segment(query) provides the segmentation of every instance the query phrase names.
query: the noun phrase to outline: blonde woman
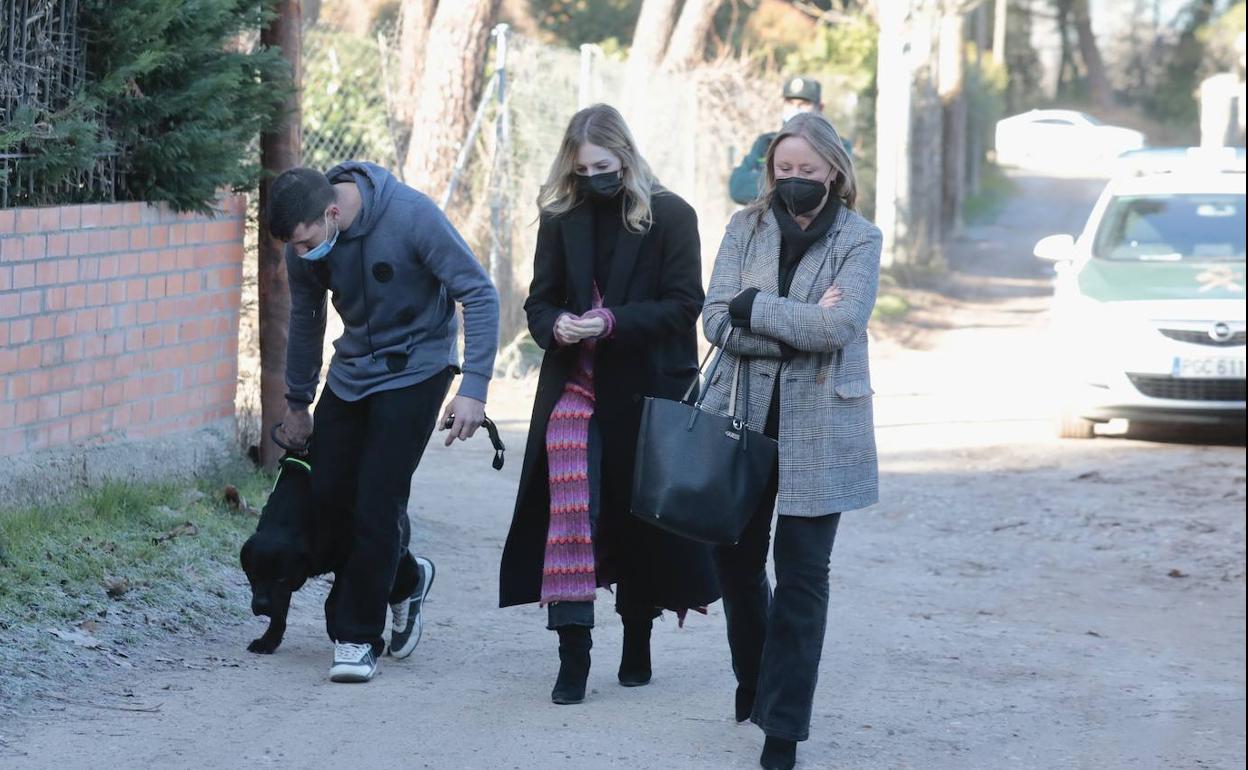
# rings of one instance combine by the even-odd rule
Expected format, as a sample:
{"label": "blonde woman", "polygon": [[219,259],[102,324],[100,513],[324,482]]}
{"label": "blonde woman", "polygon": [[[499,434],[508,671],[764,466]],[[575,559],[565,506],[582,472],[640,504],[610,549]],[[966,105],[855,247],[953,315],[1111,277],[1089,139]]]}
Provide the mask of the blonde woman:
{"label": "blonde woman", "polygon": [[[820,114],[802,114],[790,119],[768,148],[761,197],[730,220],[717,257],[703,314],[707,339],[725,348],[725,356],[709,389],[706,407],[726,410],[735,366],[744,362],[741,397],[749,399],[750,427],[779,440],[779,456],[769,493],[736,546],[716,549],[716,564],[723,591],[733,669],[737,678],[736,719],[758,723],[766,737],[760,765],[771,770],[795,767],[797,742],[807,739],[829,603],[829,560],[841,513],[877,502],[877,470],[866,327],[877,295],[881,232],[855,211],[857,188],[853,165],[832,125]],[[777,583],[773,596],[765,568],[773,514],[777,513],[774,555]]]}
{"label": "blonde woman", "polygon": [[541,210],[532,283],[525,308],[532,337],[545,350],[513,519],[501,565],[500,606],[538,602],[547,609],[548,628],[558,632],[560,667],[551,699],[558,704],[580,703],[586,695],[596,588],[615,585],[615,608],[623,622],[623,648],[617,680],[624,686],[643,686],[651,680],[650,639],[652,621],[666,608],[679,614],[718,599],[710,548],[666,534],[630,515],[629,504],[642,401],[645,396],[679,399],[697,372],[695,323],[703,300],[696,214],[687,203],[658,184],[619,113],[608,105],[596,105],[578,112],[571,120],[538,201]]}

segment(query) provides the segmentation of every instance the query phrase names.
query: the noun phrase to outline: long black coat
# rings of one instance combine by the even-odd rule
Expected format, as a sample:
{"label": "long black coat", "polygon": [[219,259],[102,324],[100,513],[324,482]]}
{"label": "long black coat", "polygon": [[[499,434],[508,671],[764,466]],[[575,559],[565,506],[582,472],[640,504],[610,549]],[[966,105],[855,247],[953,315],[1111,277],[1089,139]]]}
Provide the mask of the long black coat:
{"label": "long black coat", "polygon": [[[700,250],[696,213],[675,194],[661,192],[652,197],[653,225],[642,235],[622,228],[610,267],[603,304],[616,316],[613,337],[598,342],[595,358],[595,417],[602,439],[601,505],[594,535],[599,585],[627,581],[631,597],[673,610],[705,605],[719,598],[709,547],[672,536],[630,515],[629,506],[642,399],[645,395],[679,400],[697,373],[696,319],[703,303]],[[530,333],[545,352],[538,384],[514,514],[500,569],[500,607],[539,601],[549,516],[549,489],[545,440],[548,420],[577,357],[579,346],[559,347],[553,337],[554,322],[564,311],[579,315],[592,308],[593,264],[592,215],[584,204],[563,215],[542,218],[538,231],[533,280],[525,306]]]}

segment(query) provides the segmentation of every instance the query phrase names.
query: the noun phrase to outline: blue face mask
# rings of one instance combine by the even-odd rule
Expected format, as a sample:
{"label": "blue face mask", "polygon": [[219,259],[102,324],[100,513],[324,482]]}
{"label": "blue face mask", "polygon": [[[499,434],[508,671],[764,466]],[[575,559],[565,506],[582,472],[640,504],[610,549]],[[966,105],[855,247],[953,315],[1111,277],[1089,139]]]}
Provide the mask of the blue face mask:
{"label": "blue face mask", "polygon": [[[335,222],[333,236],[325,239],[322,243],[303,254],[302,258],[309,261],[319,261],[325,258],[330,252],[334,246],[339,235],[339,230]],[[329,224],[328,215],[325,216],[326,228],[328,232]]]}

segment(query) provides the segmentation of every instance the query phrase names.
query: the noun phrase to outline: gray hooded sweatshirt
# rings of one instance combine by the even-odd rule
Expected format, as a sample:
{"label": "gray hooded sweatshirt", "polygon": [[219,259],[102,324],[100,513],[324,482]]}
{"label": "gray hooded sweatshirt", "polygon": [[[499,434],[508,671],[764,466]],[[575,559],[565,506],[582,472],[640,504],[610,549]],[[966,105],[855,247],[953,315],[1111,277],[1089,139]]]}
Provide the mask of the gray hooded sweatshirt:
{"label": "gray hooded sweatshirt", "polygon": [[[344,323],[344,333],[336,341],[326,383],[343,400],[355,401],[381,391],[419,384],[450,366],[463,374],[458,393],[485,402],[497,347],[499,308],[497,291],[465,242],[435,203],[375,164],[347,161],[326,173],[331,183],[356,182],[363,206],[349,227],[341,232],[331,252],[320,262],[305,261],[288,246],[284,254],[292,293],[286,370],[287,400],[294,408],[312,404],[322,364],[327,289]],[[459,365],[455,303],[462,303],[465,328],[465,361]]]}

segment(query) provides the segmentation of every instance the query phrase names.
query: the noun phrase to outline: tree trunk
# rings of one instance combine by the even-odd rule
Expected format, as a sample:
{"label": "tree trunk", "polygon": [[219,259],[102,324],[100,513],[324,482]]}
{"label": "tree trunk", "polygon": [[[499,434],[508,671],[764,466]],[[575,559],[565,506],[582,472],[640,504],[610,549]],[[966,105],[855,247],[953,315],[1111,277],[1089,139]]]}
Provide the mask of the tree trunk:
{"label": "tree trunk", "polygon": [[437,200],[447,189],[459,149],[466,136],[479,97],[489,32],[499,5],[499,0],[455,0],[439,3],[428,35],[423,73],[417,102],[420,106],[410,138],[404,166],[404,179]]}
{"label": "tree trunk", "polygon": [[1000,66],[1005,66],[1008,7],[1008,0],[995,0],[993,16],[993,32],[992,51],[995,62]]}
{"label": "tree trunk", "polygon": [[704,61],[706,41],[715,16],[722,4],[722,0],[685,0],[663,63],[666,69],[679,71],[693,68]]}
{"label": "tree trunk", "polygon": [[676,0],[643,0],[629,53],[626,71],[626,101],[630,104],[641,103],[641,93],[652,73],[659,68],[675,23]]}
{"label": "tree trunk", "polygon": [[910,153],[912,109],[912,77],[911,66],[906,54],[905,23],[908,3],[890,2],[878,4],[879,26],[877,56],[877,74],[878,90],[876,104],[877,146],[877,174],[875,220],[883,235],[881,259],[885,268],[909,262],[910,220],[907,215],[911,180]]}
{"label": "tree trunk", "polygon": [[1106,71],[1092,27],[1088,0],[1074,0],[1072,8],[1080,53],[1084,66],[1090,97],[1097,106],[1104,108],[1112,106],[1113,96]]}
{"label": "tree trunk", "polygon": [[398,76],[395,98],[396,119],[403,128],[412,127],[418,108],[417,99],[424,69],[427,40],[438,0],[403,0],[400,11],[400,20]]}
{"label": "tree trunk", "polygon": [[1065,94],[1070,84],[1078,79],[1079,73],[1074,58],[1070,38],[1071,13],[1073,0],[1057,0],[1056,17],[1060,42],[1060,59],[1056,89],[1056,96],[1060,98]]}
{"label": "tree trunk", "polygon": [[963,224],[963,208],[966,192],[965,184],[968,123],[967,104],[964,85],[965,75],[964,18],[960,15],[954,14],[942,17],[939,38],[939,59],[938,88],[942,104],[942,201],[941,214],[942,234],[947,236],[960,234]]}
{"label": "tree trunk", "polygon": [[[967,153],[966,174],[965,180],[967,197],[978,195],[981,188],[981,179],[983,164],[986,153],[985,142],[987,116],[970,112],[968,103]],[[983,4],[973,12],[973,22],[975,45],[975,66],[982,85],[986,64],[985,52],[990,44],[989,21],[989,5]]]}
{"label": "tree trunk", "polygon": [[264,172],[260,181],[258,206],[260,213],[258,248],[258,310],[261,376],[261,412],[260,461],[263,469],[275,469],[282,453],[270,437],[271,427],[282,419],[286,411],[285,374],[290,306],[289,287],[281,243],[271,237],[263,213],[266,209],[270,182],[274,176],[299,164],[301,159],[301,111],[300,107],[302,22],[299,0],[281,0],[275,4],[276,17],[261,33],[262,45],[279,48],[291,67],[292,85],[283,106],[283,119],[270,131],[262,134],[260,141],[261,162]]}

